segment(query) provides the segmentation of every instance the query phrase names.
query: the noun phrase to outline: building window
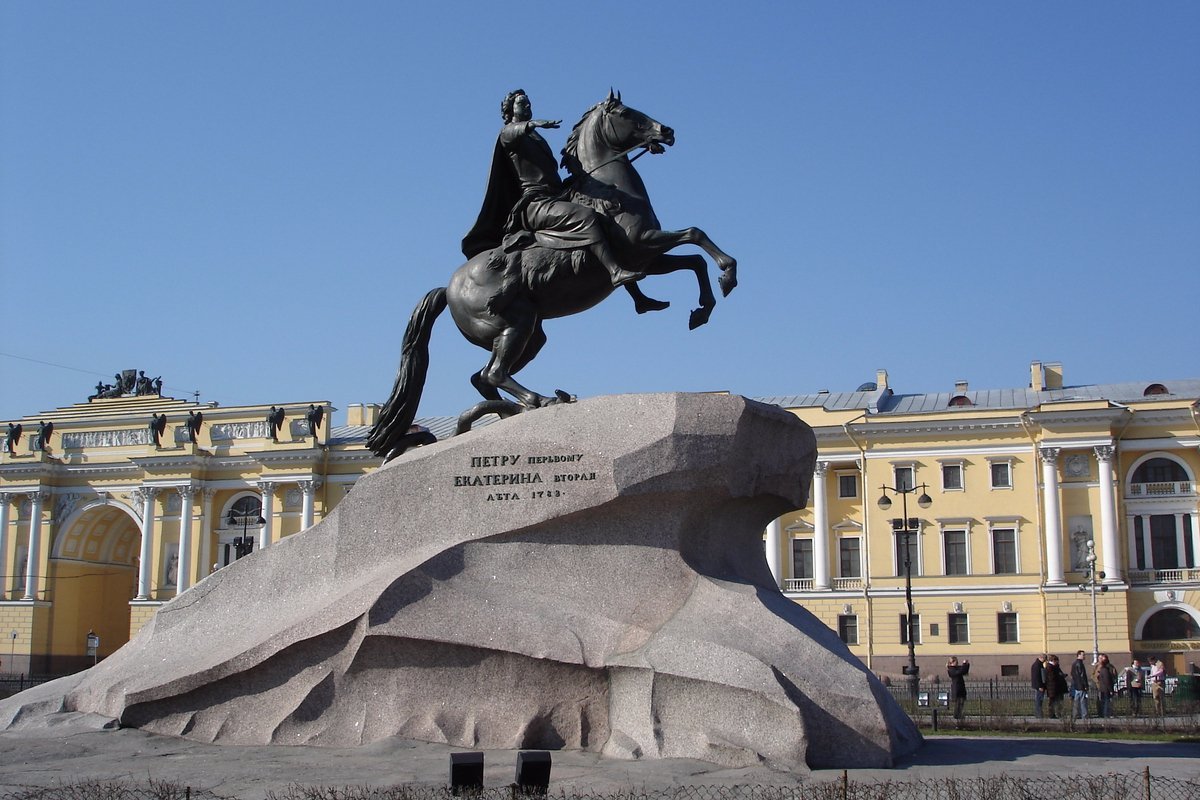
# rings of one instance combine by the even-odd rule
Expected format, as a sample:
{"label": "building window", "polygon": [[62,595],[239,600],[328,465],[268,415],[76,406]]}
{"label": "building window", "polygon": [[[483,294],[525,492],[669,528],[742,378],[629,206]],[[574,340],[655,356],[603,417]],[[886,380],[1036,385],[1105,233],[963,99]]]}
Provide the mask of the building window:
{"label": "building window", "polygon": [[950,644],[965,644],[969,643],[968,615],[965,613],[951,613],[948,617],[948,635]]}
{"label": "building window", "polygon": [[1019,677],[1021,673],[1020,665],[1001,665],[1000,672],[1001,677]]}
{"label": "building window", "polygon": [[810,579],[814,577],[813,554],[813,540],[809,538],[798,538],[792,540],[793,577],[799,579]]}
{"label": "building window", "polygon": [[861,578],[860,537],[844,537],[839,540],[839,553],[840,577],[847,578]]}
{"label": "building window", "polygon": [[896,576],[903,577],[906,573],[906,554],[911,567],[911,574],[915,576],[922,574],[918,556],[917,532],[907,533],[900,531],[895,534],[895,546],[894,550],[896,562]]}
{"label": "building window", "polygon": [[911,490],[915,484],[914,468],[911,466],[894,466],[894,487],[899,491]]}
{"label": "building window", "polygon": [[1016,533],[1015,529],[993,529],[992,534],[993,562],[993,569],[995,574],[1018,574]]}
{"label": "building window", "polygon": [[858,483],[856,474],[840,474],[838,477],[838,496],[842,499],[858,498]]}
{"label": "building window", "polygon": [[856,615],[839,615],[838,620],[838,634],[840,639],[845,643],[849,645],[858,645],[858,624]]}
{"label": "building window", "polygon": [[944,531],[943,538],[945,575],[964,575],[969,574],[967,552],[967,536],[966,531]]}
{"label": "building window", "polygon": [[962,464],[942,464],[942,485],[943,491],[959,491],[964,489],[963,476],[963,468]]}
{"label": "building window", "polygon": [[992,488],[1012,488],[1012,464],[1006,461],[1004,462],[994,462],[990,465],[991,481]]}
{"label": "building window", "polygon": [[1004,612],[998,614],[998,642],[1002,644],[1007,643],[1015,643],[1019,642],[1017,613],[1013,612]]}
{"label": "building window", "polygon": [[[908,616],[902,613],[899,618],[900,642],[902,644],[907,645],[909,641],[909,634],[910,628],[908,622]],[[915,632],[914,644],[920,644],[922,639],[919,614],[914,614],[912,618],[913,627],[912,628]]]}

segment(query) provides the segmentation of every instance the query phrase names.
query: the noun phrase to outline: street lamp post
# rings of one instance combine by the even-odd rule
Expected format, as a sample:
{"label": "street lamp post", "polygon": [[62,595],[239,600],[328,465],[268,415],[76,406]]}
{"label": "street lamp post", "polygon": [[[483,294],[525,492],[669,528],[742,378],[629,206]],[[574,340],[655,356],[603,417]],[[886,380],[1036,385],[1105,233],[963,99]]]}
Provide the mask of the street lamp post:
{"label": "street lamp post", "polygon": [[1087,580],[1079,586],[1079,591],[1090,591],[1091,596],[1093,633],[1093,665],[1098,663],[1099,650],[1098,631],[1098,616],[1096,596],[1097,591],[1103,593],[1108,591],[1109,587],[1101,583],[1106,577],[1106,573],[1102,571],[1096,572],[1097,556],[1095,552],[1094,540],[1089,539],[1086,544],[1088,553],[1086,557],[1087,567]]}
{"label": "street lamp post", "polygon": [[927,485],[923,483],[917,486],[905,487],[896,487],[882,486],[882,494],[878,502],[878,507],[886,512],[893,504],[888,495],[889,491],[902,497],[903,529],[905,548],[904,566],[905,574],[905,591],[907,623],[908,665],[904,667],[903,674],[907,676],[910,690],[910,694],[915,704],[919,693],[919,667],[916,662],[915,651],[915,641],[920,632],[914,620],[915,616],[912,597],[911,538],[916,531],[919,521],[915,518],[909,518],[907,512],[907,496],[920,490],[921,494],[917,499],[918,506],[923,509],[930,507],[933,501],[927,493]]}
{"label": "street lamp post", "polygon": [[[243,534],[239,537],[235,537],[234,541],[235,555],[235,561],[251,553],[254,545],[254,537],[248,536],[248,527],[250,523],[250,514],[242,515],[241,523],[243,528]],[[235,511],[230,509],[226,521],[228,526],[234,528],[239,524]],[[265,520],[260,513],[255,521],[256,526],[265,524]]]}

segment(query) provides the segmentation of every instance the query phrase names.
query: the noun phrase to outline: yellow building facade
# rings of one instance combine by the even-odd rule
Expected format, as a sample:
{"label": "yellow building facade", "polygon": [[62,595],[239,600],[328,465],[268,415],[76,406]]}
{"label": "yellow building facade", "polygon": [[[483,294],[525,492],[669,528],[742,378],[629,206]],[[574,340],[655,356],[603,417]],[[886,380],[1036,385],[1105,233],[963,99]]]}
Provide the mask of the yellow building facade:
{"label": "yellow building facade", "polygon": [[[334,408],[326,401],[228,408],[161,397],[151,385],[141,394],[131,380],[126,390],[106,386],[108,395],[0,425],[6,436],[0,466],[0,672],[54,674],[73,672],[120,648],[163,604],[230,562],[306,528],[326,516],[362,475],[380,464],[364,447],[363,405],[349,408],[349,425],[331,429]],[[235,612],[228,624],[239,625]]]}
{"label": "yellow building facade", "polygon": [[[809,507],[773,522],[764,535],[767,561],[785,593],[839,633],[874,672],[898,677],[908,657],[904,556],[911,562],[916,657],[926,677],[942,673],[948,654],[971,657],[974,677],[1024,672],[1036,653],[1100,649],[1122,665],[1132,655],[1164,655],[1173,673],[1200,659],[1200,533],[1195,476],[1200,468],[1200,380],[1133,384],[1064,386],[1059,365],[1034,363],[1026,388],[902,395],[889,386],[886,372],[854,392],[759,398],[788,409],[814,427],[820,452]],[[351,405],[344,425],[332,426],[335,410],[327,400],[226,407],[164,397],[125,370],[123,386],[101,388],[87,401],[0,424],[7,433],[0,461],[0,672],[62,675],[119,649],[163,604],[230,562],[317,523],[332,510],[358,480],[381,463],[364,445],[379,406]],[[418,420],[440,438],[453,432],[454,417]],[[1095,556],[1096,600],[1087,588],[1089,553]],[[878,508],[882,487],[889,487],[890,509]],[[929,508],[916,505],[920,494],[929,494]]]}
{"label": "yellow building facade", "polygon": [[[1061,365],[1032,363],[1028,388],[971,392],[965,382],[942,394],[901,394],[889,386],[886,371],[854,392],[763,399],[789,409],[816,430],[819,454],[809,507],[773,522],[765,536],[767,559],[787,596],[813,611],[877,674],[899,677],[909,658],[905,555],[910,565],[915,655],[923,676],[942,675],[949,655],[971,658],[973,676],[1025,675],[1037,653],[1054,653],[1069,661],[1077,650],[1106,652],[1118,665],[1152,654],[1164,658],[1172,675],[1200,661],[1200,529],[1197,525],[1196,473],[1200,468],[1200,381],[1064,386]],[[929,508],[917,505],[924,494]]]}

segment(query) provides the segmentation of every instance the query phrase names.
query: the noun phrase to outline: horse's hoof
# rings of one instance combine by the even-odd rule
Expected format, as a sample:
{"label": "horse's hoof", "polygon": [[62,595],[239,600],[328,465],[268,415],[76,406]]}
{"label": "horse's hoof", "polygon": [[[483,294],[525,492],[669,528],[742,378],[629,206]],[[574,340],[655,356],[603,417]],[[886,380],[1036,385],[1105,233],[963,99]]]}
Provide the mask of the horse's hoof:
{"label": "horse's hoof", "polygon": [[690,315],[689,320],[689,330],[694,330],[702,325],[706,324],[709,320],[712,309],[710,308],[701,307],[693,310]]}
{"label": "horse's hoof", "polygon": [[737,286],[736,270],[733,268],[722,272],[718,276],[718,284],[724,296],[728,296],[733,289]]}
{"label": "horse's hoof", "polygon": [[657,300],[650,298],[645,298],[644,300],[635,302],[635,311],[639,314],[643,314],[648,312],[665,310],[670,307],[670,302]]}
{"label": "horse's hoof", "polygon": [[551,399],[550,403],[572,403],[576,401],[576,396],[570,394],[560,389],[555,389],[555,398]]}

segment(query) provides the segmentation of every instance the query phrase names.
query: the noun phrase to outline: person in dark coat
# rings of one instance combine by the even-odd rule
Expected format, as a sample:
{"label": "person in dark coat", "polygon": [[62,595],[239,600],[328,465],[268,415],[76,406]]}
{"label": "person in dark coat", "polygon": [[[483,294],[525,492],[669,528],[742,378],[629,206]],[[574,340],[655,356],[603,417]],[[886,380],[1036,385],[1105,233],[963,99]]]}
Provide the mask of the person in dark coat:
{"label": "person in dark coat", "polygon": [[1113,717],[1113,702],[1117,673],[1106,654],[1100,654],[1094,674],[1098,696],[1098,717]]}
{"label": "person in dark coat", "polygon": [[963,709],[966,697],[965,676],[969,673],[970,665],[969,660],[964,659],[961,666],[956,656],[951,656],[947,665],[947,673],[951,682],[950,697],[953,702],[953,717],[960,722],[963,718]]}
{"label": "person in dark coat", "polygon": [[1058,657],[1050,654],[1047,659],[1045,670],[1046,684],[1046,695],[1048,702],[1050,718],[1057,718],[1059,709],[1068,691],[1068,686],[1065,674],[1061,670]]}
{"label": "person in dark coat", "polygon": [[1085,651],[1079,650],[1076,654],[1076,658],[1071,667],[1071,695],[1073,700],[1072,713],[1074,718],[1083,719],[1088,718],[1088,694],[1090,689],[1088,675],[1088,670],[1084,660]]}
{"label": "person in dark coat", "polygon": [[1044,702],[1046,695],[1046,681],[1045,668],[1046,658],[1045,654],[1039,654],[1035,659],[1030,668],[1031,687],[1034,693],[1034,700],[1035,716],[1039,719],[1043,717]]}

